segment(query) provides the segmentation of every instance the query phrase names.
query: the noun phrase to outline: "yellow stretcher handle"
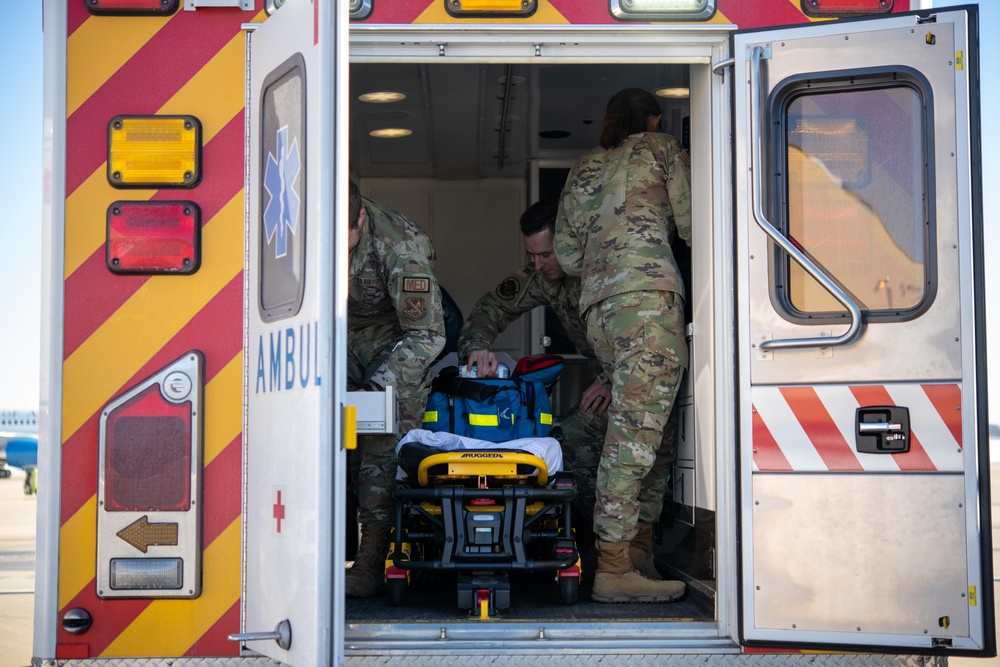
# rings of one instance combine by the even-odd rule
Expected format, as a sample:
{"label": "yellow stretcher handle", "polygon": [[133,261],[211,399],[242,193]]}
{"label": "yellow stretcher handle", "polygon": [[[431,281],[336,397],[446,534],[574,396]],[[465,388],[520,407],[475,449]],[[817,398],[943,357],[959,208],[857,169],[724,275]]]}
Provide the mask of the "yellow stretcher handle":
{"label": "yellow stretcher handle", "polygon": [[343,405],[343,445],[345,450],[356,450],[358,441],[357,434],[357,407],[354,405]]}
{"label": "yellow stretcher handle", "polygon": [[[435,465],[448,464],[450,474],[498,474],[515,475],[517,464],[526,464],[534,467],[538,470],[537,481],[538,485],[545,485],[548,480],[547,465],[543,459],[532,454],[517,452],[500,452],[493,450],[457,450],[432,455],[422,460],[418,467],[417,480],[419,485],[424,486],[428,483],[428,470]],[[489,455],[489,458],[480,458],[476,455]]]}

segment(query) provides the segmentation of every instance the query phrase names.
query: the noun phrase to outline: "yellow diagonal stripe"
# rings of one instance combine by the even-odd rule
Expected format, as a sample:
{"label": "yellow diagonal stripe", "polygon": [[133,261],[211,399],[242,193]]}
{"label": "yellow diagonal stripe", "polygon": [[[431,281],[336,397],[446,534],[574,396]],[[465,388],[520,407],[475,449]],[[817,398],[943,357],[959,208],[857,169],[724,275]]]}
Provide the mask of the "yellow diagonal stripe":
{"label": "yellow diagonal stripe", "polygon": [[204,421],[205,446],[203,458],[205,467],[233,441],[242,430],[242,408],[243,356],[241,351],[213,378],[206,388],[206,414],[211,416]]}
{"label": "yellow diagonal stripe", "polygon": [[66,97],[67,117],[77,110],[145,44],[168,22],[170,18],[133,16],[129,17],[104,17],[86,20],[67,40],[67,84]]}
{"label": "yellow diagonal stripe", "polygon": [[243,252],[233,252],[233,242],[243,238],[243,194],[240,190],[203,230],[201,267],[195,275],[180,280],[175,276],[153,276],[137,291],[64,362],[63,407],[64,438],[70,437],[151,358],[243,268]]}
{"label": "yellow diagonal stripe", "polygon": [[[243,71],[244,67],[244,38],[241,32],[232,39],[168,101],[158,110],[157,114],[173,114],[194,115],[202,124],[202,144],[206,144],[227,124],[244,109]],[[106,160],[66,199],[66,242],[64,276],[68,278],[76,270],[105,242],[106,228],[102,223],[108,206],[118,199],[141,201],[148,200],[157,190],[117,190],[107,183]],[[177,190],[177,198],[192,198],[198,191]],[[242,154],[227,157],[242,162]]]}
{"label": "yellow diagonal stripe", "polygon": [[241,519],[235,519],[203,553],[202,574],[203,589],[200,597],[190,600],[155,600],[106,648],[100,657],[125,656],[182,656],[228,610],[238,601],[241,593],[240,569],[241,545]]}
{"label": "yellow diagonal stripe", "polygon": [[91,584],[95,577],[96,565],[96,544],[97,502],[95,494],[60,528],[58,600],[58,608],[62,609],[80,593],[86,585]]}
{"label": "yellow diagonal stripe", "polygon": [[[96,576],[96,547],[97,499],[95,494],[60,528],[59,586],[58,599],[60,610],[81,592]],[[213,416],[205,422],[205,451],[203,455],[203,468],[229,444],[242,429],[242,403],[239,399],[242,395],[242,351],[206,385],[206,414]],[[234,562],[240,562],[237,554]]]}

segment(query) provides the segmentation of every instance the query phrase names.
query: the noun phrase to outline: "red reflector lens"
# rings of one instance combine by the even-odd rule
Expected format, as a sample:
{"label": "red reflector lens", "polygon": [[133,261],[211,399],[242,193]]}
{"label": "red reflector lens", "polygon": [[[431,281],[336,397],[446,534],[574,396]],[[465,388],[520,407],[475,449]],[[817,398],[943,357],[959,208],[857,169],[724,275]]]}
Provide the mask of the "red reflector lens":
{"label": "red reflector lens", "polygon": [[84,0],[87,8],[94,15],[107,14],[133,14],[140,15],[145,14],[168,15],[173,13],[178,9],[179,0]]}
{"label": "red reflector lens", "polygon": [[109,206],[107,217],[107,247],[106,260],[109,270],[115,273],[194,273],[200,265],[200,212],[197,206],[191,202],[128,202],[118,201]]}
{"label": "red reflector lens", "polygon": [[894,0],[801,0],[801,8],[806,15],[814,17],[845,17],[888,13],[893,10]]}
{"label": "red reflector lens", "polygon": [[115,409],[106,419],[105,480],[104,508],[108,511],[182,511],[190,508],[191,494],[191,439],[192,407],[190,401],[179,404],[170,403],[163,398],[159,385],[153,385]]}

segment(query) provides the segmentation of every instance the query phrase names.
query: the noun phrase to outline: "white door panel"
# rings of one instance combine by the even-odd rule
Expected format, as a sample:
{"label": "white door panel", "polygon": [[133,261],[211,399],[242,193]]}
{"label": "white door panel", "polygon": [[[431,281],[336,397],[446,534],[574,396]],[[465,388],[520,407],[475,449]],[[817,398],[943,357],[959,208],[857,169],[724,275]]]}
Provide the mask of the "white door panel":
{"label": "white door panel", "polygon": [[332,123],[331,66],[334,70],[331,5],[303,0],[289,0],[250,34],[248,114],[249,150],[247,244],[246,362],[245,579],[243,638],[247,649],[297,667],[337,664],[342,653],[342,625],[335,621],[335,593],[343,573],[332,567],[337,516],[334,480],[338,480],[340,415],[332,407],[340,404],[344,383],[338,380],[334,363],[336,332],[333,315],[333,286]]}

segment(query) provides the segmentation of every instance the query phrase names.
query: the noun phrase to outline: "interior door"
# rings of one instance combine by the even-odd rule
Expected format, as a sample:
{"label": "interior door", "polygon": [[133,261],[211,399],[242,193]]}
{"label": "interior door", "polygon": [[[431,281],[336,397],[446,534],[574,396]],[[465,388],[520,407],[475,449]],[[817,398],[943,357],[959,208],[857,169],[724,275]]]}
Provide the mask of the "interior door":
{"label": "interior door", "polygon": [[248,176],[245,428],[246,448],[245,495],[245,580],[243,640],[248,649],[296,667],[338,664],[343,656],[343,623],[337,620],[343,567],[333,567],[341,494],[336,492],[344,461],[340,453],[340,405],[345,386],[335,361],[337,344],[345,335],[334,313],[334,212],[335,177],[334,96],[338,59],[335,3],[312,0],[287,0],[248,36]]}
{"label": "interior door", "polygon": [[735,135],[741,487],[742,631],[744,642],[796,646],[885,647],[923,652],[991,652],[994,644],[989,508],[983,501],[987,471],[980,189],[978,178],[977,20],[975,7],[739,33],[734,36]]}

